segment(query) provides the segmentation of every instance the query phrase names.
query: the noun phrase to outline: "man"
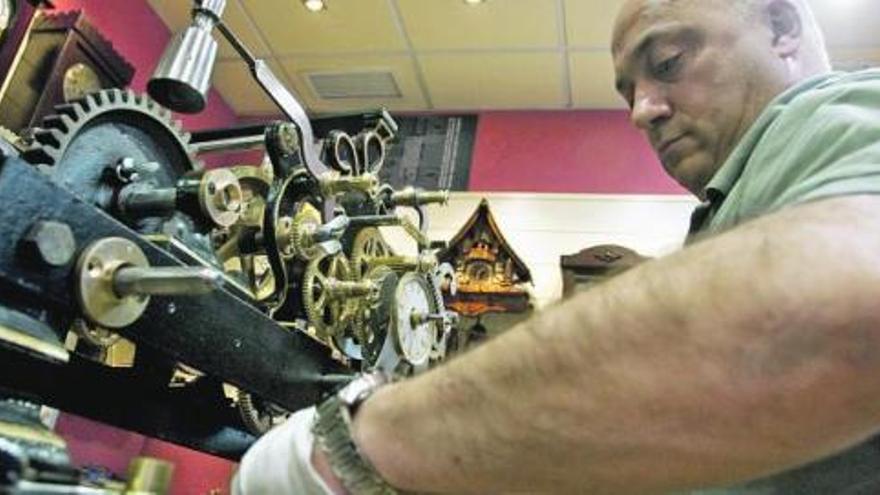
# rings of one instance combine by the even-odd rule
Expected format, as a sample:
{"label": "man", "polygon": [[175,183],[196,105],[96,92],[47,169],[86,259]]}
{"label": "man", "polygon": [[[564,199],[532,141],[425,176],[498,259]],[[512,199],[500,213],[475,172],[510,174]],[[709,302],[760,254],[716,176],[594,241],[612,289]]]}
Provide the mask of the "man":
{"label": "man", "polygon": [[[630,104],[633,122],[646,133],[668,173],[706,203],[694,214],[693,232],[708,233],[677,254],[638,267],[541,315],[439,368],[405,382],[380,387],[357,407],[322,407],[316,429],[319,447],[312,451],[314,410],[304,411],[259,442],[245,458],[236,484],[245,493],[347,493],[327,464],[350,486],[359,484],[384,494],[383,482],[407,492],[496,494],[514,492],[594,494],[665,493],[709,489],[706,493],[815,494],[880,494],[880,449],[869,441],[880,426],[880,196],[880,73],[831,74],[820,31],[803,0],[629,0],[617,20],[612,47],[620,92]],[[354,415],[349,422],[325,420],[338,410]]]}

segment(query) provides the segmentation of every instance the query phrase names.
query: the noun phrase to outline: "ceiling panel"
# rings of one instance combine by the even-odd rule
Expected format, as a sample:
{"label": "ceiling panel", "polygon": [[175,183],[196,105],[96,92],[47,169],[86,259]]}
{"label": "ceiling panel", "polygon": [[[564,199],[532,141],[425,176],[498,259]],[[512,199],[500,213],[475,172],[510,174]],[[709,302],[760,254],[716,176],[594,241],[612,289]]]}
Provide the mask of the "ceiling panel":
{"label": "ceiling panel", "polygon": [[611,55],[601,50],[586,52],[574,52],[570,54],[571,92],[575,108],[626,108],[626,104],[614,88],[614,65],[611,60]]}
{"label": "ceiling panel", "polygon": [[[607,51],[614,17],[625,0],[492,0],[477,6],[468,6],[461,0],[327,0],[328,10],[313,14],[304,9],[301,0],[229,0],[224,18],[257,55],[275,62],[283,80],[289,80],[308,108],[316,112],[353,111],[385,105],[394,110],[415,111],[498,109],[568,108],[570,102],[576,108],[624,108],[624,103],[613,91],[613,71]],[[876,0],[807,0],[814,8],[829,42],[836,67],[849,70],[880,63],[880,13]],[[402,94],[400,98],[320,100],[303,76],[303,72],[334,72],[343,71],[387,70],[393,74]],[[236,111],[243,114],[276,113],[274,105],[257,89],[229,46],[221,40],[221,56],[229,62],[217,66],[216,87]],[[174,32],[189,23],[190,0],[147,0]]]}
{"label": "ceiling panel", "polygon": [[[238,0],[229,0],[223,15],[223,19],[248,48],[253,53],[259,57],[265,57],[269,55],[269,49],[261,38],[253,24],[247,16]],[[190,24],[192,3],[188,0],[148,0],[158,14],[174,34],[183,28]],[[238,57],[234,50],[218,32],[214,37],[218,40],[219,48],[219,57],[224,58]]]}
{"label": "ceiling panel", "polygon": [[618,109],[627,107],[615,90],[613,65],[611,57],[607,52],[600,50],[588,52],[571,52],[570,57],[570,70],[572,85],[572,93],[574,108],[595,108]]}
{"label": "ceiling panel", "polygon": [[[246,64],[240,61],[232,60],[221,60],[216,63],[212,80],[213,87],[217,89],[238,116],[248,115],[272,115],[280,113],[278,108],[253,79]],[[270,67],[284,83],[288,82],[278,67],[270,63]]]}
{"label": "ceiling panel", "polygon": [[397,2],[401,16],[414,49],[421,50],[478,49],[519,48],[541,48],[556,47],[560,45],[558,14],[558,0],[514,0],[492,1],[472,6],[460,0],[431,1],[421,0],[392,0]]}
{"label": "ceiling panel", "polygon": [[457,54],[453,55],[439,54],[423,55],[419,57],[427,86],[435,108],[452,110],[463,109],[500,109],[523,108],[535,109],[562,108],[566,105],[567,97],[563,90],[563,55],[557,52],[533,53],[496,53]]}
{"label": "ceiling panel", "polygon": [[566,27],[567,39],[569,46],[578,47],[600,48],[605,49],[610,46],[613,23],[617,12],[626,0],[602,0],[598,1],[578,0],[565,0]]}
{"label": "ceiling panel", "polygon": [[395,21],[387,0],[332,0],[326,10],[316,13],[308,12],[299,0],[240,0],[251,17],[260,27],[276,56],[305,53],[334,52],[399,51],[406,50],[406,44]]}
{"label": "ceiling panel", "polygon": [[[355,111],[385,107],[390,110],[405,111],[422,110],[426,108],[426,101],[419,85],[416,71],[411,57],[407,55],[385,56],[311,57],[293,57],[282,59],[281,64],[306,105],[315,112],[340,112]],[[401,94],[401,98],[367,99],[343,99],[325,100],[318,97],[307,78],[307,73],[340,73],[375,72],[391,72]]]}

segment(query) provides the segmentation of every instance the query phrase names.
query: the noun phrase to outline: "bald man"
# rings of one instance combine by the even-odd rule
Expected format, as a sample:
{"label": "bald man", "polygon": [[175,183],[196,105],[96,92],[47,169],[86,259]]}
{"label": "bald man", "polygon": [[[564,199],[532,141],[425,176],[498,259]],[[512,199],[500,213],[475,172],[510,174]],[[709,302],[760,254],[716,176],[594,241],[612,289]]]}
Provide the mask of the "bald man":
{"label": "bald man", "polygon": [[404,382],[381,386],[378,378],[361,379],[315,410],[300,411],[288,423],[266,436],[245,456],[235,487],[241,493],[511,493],[631,494],[696,493],[767,494],[880,494],[880,445],[870,440],[880,429],[880,158],[880,72],[831,73],[821,35],[806,4],[798,0],[633,0],[626,3],[617,20],[612,45],[618,89],[630,106],[633,123],[644,131],[669,174],[704,202],[691,221],[695,241],[677,254],[645,264],[550,310],[439,368]]}

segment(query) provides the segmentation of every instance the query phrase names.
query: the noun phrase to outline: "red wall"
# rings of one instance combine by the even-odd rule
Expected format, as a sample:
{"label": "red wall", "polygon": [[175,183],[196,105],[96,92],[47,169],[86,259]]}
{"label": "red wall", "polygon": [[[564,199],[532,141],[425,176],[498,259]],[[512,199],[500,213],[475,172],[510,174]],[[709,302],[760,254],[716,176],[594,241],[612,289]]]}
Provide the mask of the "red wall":
{"label": "red wall", "polygon": [[[631,123],[626,111],[500,111],[479,113],[468,187],[470,191],[617,194],[689,194],[665,174],[659,161],[645,138]],[[247,123],[266,122],[283,117],[277,116],[243,117]],[[238,154],[243,161],[259,161],[260,153]]]}
{"label": "red wall", "polygon": [[667,177],[645,138],[629,122],[627,113],[622,111],[536,111],[532,112],[487,112],[480,114],[468,189],[479,191],[507,191],[614,194],[686,194],[685,190]]}

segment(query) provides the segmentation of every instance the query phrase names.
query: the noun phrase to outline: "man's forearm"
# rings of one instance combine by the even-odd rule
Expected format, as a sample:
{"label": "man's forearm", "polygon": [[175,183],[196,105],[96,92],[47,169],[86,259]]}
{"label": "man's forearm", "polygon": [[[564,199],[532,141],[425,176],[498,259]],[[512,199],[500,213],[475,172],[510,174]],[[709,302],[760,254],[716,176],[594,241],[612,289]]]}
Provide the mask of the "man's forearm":
{"label": "man's forearm", "polygon": [[495,493],[518,489],[541,489],[558,493],[650,493],[696,486],[719,485],[768,474],[833,452],[870,435],[880,422],[880,310],[880,241],[879,198],[845,198],[793,208],[700,243],[667,258],[648,263],[560,305],[438,369],[381,391],[364,405],[355,420],[356,442],[391,483],[410,490],[462,493]]}

